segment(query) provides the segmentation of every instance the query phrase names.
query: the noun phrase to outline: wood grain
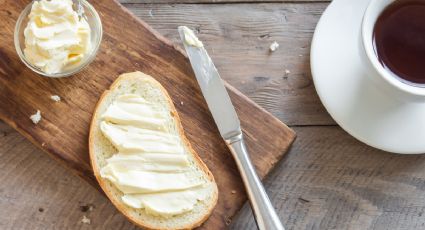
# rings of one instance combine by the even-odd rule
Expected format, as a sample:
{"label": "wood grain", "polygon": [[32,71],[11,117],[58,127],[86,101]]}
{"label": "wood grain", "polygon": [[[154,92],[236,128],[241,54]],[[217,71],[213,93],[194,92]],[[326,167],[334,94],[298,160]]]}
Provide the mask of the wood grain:
{"label": "wood grain", "polygon": [[[207,229],[223,228],[228,220],[245,203],[246,197],[239,174],[226,146],[220,137],[198,87],[187,59],[180,50],[141,21],[134,17],[115,1],[107,0],[93,2],[102,19],[104,34],[101,48],[95,61],[87,68],[80,73],[70,78],[54,79],[40,77],[33,73],[19,61],[13,45],[13,27],[18,14],[29,1],[20,1],[6,2],[0,17],[4,25],[0,30],[0,40],[5,41],[0,51],[0,117],[32,142],[63,163],[89,182],[96,186],[88,159],[87,148],[87,136],[92,112],[100,95],[120,73],[140,70],[155,77],[169,92],[182,119],[183,126],[188,138],[196,150],[215,176],[220,192],[218,204],[211,217],[203,226]],[[277,163],[289,147],[295,136],[292,130],[270,114],[262,109],[232,87],[227,86],[229,93],[239,115],[250,154],[261,178]],[[41,111],[43,118],[39,124],[33,125],[28,117],[38,109]],[[54,102],[49,97],[57,93],[62,99],[61,103]],[[238,196],[232,195],[231,190],[236,190]]]}
{"label": "wood grain", "polygon": [[162,4],[182,4],[186,3],[207,4],[213,4],[234,3],[252,3],[250,4],[257,3],[280,3],[295,2],[310,3],[325,2],[329,2],[332,0],[118,0],[122,3],[141,3]]}
{"label": "wood grain", "polygon": [[[270,103],[282,103],[281,111],[268,108],[271,112],[295,126],[304,124],[321,125],[310,127],[293,127],[299,135],[291,150],[265,181],[267,189],[287,228],[294,229],[424,229],[425,189],[424,156],[403,156],[386,153],[370,148],[355,140],[337,126],[325,127],[331,119],[323,109],[319,109],[320,119],[310,111],[314,103],[320,108],[320,102],[316,100],[314,89],[303,94],[294,89],[294,94],[289,101],[282,93],[264,100],[255,100],[265,108]],[[63,169],[58,163],[51,160],[8,126],[0,125],[0,169],[2,173],[0,188],[0,229],[59,229],[81,229],[132,229],[131,225],[111,206],[109,202],[84,182]],[[146,10],[138,10],[138,15],[161,31],[170,31],[177,26],[170,22],[175,20],[189,24],[193,18],[201,17],[193,12],[180,14],[178,10],[161,11],[161,19],[155,19],[158,13],[153,10],[153,16],[150,20],[149,11],[151,4],[125,4],[129,9],[146,7]],[[297,39],[302,35],[310,39],[315,22],[311,24],[311,28],[303,34],[298,32],[296,23],[282,31],[279,24],[272,21],[268,32],[280,31],[279,39],[289,36],[288,44],[297,44]],[[287,3],[281,4],[270,3],[271,6],[256,7],[257,4],[243,5],[249,16],[260,21],[266,14],[265,9],[271,14],[287,9]],[[248,207],[244,207],[242,213],[234,219],[231,229],[255,229],[253,220]],[[278,56],[283,59],[295,58],[294,66],[304,66],[297,71],[309,74],[308,59],[297,59],[298,49],[279,50]],[[241,79],[232,81],[232,85],[251,96],[264,88],[260,81],[248,81],[243,84]],[[233,13],[229,14],[221,13],[216,16],[211,14],[204,20],[204,24],[220,22],[235,25],[231,20],[236,20],[231,14],[238,14],[237,7],[233,8]],[[78,224],[84,212],[79,211],[80,202],[84,205],[93,203],[97,206],[89,216],[93,223],[88,226]],[[242,70],[244,65],[229,58],[215,54],[214,60],[220,59],[219,69],[230,69],[234,64]],[[228,31],[234,36],[239,33],[248,37],[251,30],[256,31],[261,30],[260,25],[254,23],[238,29],[238,32]],[[246,53],[265,64],[268,56],[251,51],[256,49],[253,44]],[[304,18],[314,17],[316,21],[320,15],[309,16],[309,11],[300,11],[300,24],[303,29]],[[201,32],[201,36],[216,47],[227,45],[220,42],[214,43],[218,36],[209,38]],[[304,8],[323,10],[326,4],[306,3]],[[290,81],[286,81],[276,86],[276,90],[290,88]],[[228,4],[217,4],[215,10],[216,14],[222,6],[224,11],[230,9]],[[234,51],[228,44],[221,52]],[[250,70],[245,72],[246,76],[253,77],[250,72],[253,68],[245,67]],[[229,70],[226,76],[227,80],[233,80]],[[272,68],[280,67],[280,62],[274,62]],[[199,6],[186,5],[185,8],[194,9]],[[256,67],[267,73],[269,68]],[[42,214],[37,211],[40,206],[45,210]],[[161,9],[173,8],[165,4]],[[161,20],[169,27],[161,27]],[[310,103],[305,103],[309,97],[313,98]],[[256,45],[261,43],[252,37]],[[165,36],[172,38],[171,33]],[[0,14],[8,12],[0,10]],[[308,56],[308,48],[304,54]],[[208,14],[206,9],[202,14]],[[292,33],[302,34],[297,36]],[[264,51],[268,48],[264,45]]]}
{"label": "wood grain", "polygon": [[[93,187],[74,175],[33,145],[14,130],[2,122],[0,122],[0,197],[0,229],[108,229],[138,229],[114,208],[112,204]],[[84,215],[91,220],[91,225],[80,222]],[[90,206],[94,207],[90,212]]]}
{"label": "wood grain", "polygon": [[[281,4],[271,3],[266,4],[180,4],[176,5],[160,4],[125,4],[133,13],[144,20],[157,30],[176,44],[180,44],[180,39],[174,30],[179,25],[186,25],[197,30],[199,36],[204,42],[222,77],[228,82],[288,125],[334,125],[335,123],[330,117],[322,105],[315,91],[311,76],[309,60],[310,45],[316,24],[328,3],[304,4],[291,3]],[[273,53],[269,53],[269,45],[276,40],[280,45],[279,49]]]}
{"label": "wood grain", "polygon": [[[268,177],[264,182],[272,199],[286,225],[286,229],[413,229],[425,229],[425,220],[424,216],[425,208],[425,155],[397,155],[380,151],[367,146],[354,139],[338,127],[301,127],[294,128],[298,135],[297,140],[289,153],[282,162]],[[238,217],[233,223],[232,229],[256,229],[249,207],[245,206]]]}
{"label": "wood grain", "polygon": [[[265,181],[269,195],[288,229],[424,229],[425,221],[423,217],[425,210],[425,156],[405,156],[386,153],[368,147],[352,138],[338,127],[301,127],[294,128],[298,135],[297,140],[286,157],[277,166]],[[94,189],[52,160],[8,126],[0,123],[0,166],[1,170],[0,201],[0,229],[109,229],[114,230],[135,229],[109,202]],[[245,206],[233,222],[229,229],[242,230],[256,229],[249,207]],[[91,225],[85,225],[80,222],[83,215],[91,219]],[[90,212],[83,212],[81,207],[93,204],[95,208]]]}

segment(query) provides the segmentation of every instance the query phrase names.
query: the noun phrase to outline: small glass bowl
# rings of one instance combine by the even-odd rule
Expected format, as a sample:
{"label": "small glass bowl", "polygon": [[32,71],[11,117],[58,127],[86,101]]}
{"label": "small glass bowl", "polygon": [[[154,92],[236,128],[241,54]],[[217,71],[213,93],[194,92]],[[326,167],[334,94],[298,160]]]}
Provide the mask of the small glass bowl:
{"label": "small glass bowl", "polygon": [[[18,19],[15,27],[14,36],[14,42],[16,50],[22,62],[29,68],[33,71],[43,76],[54,78],[65,77],[75,74],[80,71],[91,63],[95,58],[101,42],[103,33],[102,28],[102,24],[100,18],[98,14],[92,5],[85,0],[81,0],[81,4],[84,10],[84,14],[87,21],[91,29],[91,40],[92,50],[82,59],[80,64],[72,68],[63,71],[59,73],[50,74],[43,71],[39,68],[31,64],[26,58],[23,52],[25,46],[25,42],[24,31],[26,27],[29,20],[28,17],[31,11],[32,5],[34,1],[27,5],[20,15]],[[77,4],[77,0],[73,0],[74,4]]]}

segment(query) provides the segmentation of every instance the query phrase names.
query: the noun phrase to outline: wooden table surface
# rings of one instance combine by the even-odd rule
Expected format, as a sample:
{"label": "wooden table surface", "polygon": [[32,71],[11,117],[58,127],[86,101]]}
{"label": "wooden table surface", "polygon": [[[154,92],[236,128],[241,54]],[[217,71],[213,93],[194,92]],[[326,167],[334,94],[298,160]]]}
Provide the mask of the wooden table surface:
{"label": "wooden table surface", "polygon": [[[224,79],[295,130],[298,136],[291,150],[265,181],[267,190],[287,229],[425,229],[425,156],[418,155],[404,156],[387,153],[366,146],[347,134],[333,121],[320,102],[312,82],[309,63],[310,43],[316,24],[329,2],[321,0],[286,1],[230,0],[120,0],[125,6],[178,45],[177,25],[187,25],[197,30]],[[96,190],[43,153],[9,127],[0,122],[0,229],[136,229]],[[256,229],[255,224],[247,204],[230,225],[230,229]],[[268,47],[275,40],[281,45],[276,52],[269,53]],[[90,224],[81,223],[83,216],[91,220]],[[7,13],[7,9],[0,9],[0,13]]]}

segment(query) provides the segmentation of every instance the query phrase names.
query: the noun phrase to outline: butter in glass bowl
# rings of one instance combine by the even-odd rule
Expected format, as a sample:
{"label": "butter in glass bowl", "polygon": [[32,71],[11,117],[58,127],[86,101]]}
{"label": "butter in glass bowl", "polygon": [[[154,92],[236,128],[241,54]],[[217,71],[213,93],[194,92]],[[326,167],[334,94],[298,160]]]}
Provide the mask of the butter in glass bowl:
{"label": "butter in glass bowl", "polygon": [[44,76],[51,77],[63,77],[72,75],[78,72],[89,64],[95,57],[100,45],[102,36],[102,26],[99,16],[94,8],[86,0],[38,0],[31,3],[25,8],[18,19],[15,29],[15,34],[14,38],[16,51],[25,65],[35,72]]}

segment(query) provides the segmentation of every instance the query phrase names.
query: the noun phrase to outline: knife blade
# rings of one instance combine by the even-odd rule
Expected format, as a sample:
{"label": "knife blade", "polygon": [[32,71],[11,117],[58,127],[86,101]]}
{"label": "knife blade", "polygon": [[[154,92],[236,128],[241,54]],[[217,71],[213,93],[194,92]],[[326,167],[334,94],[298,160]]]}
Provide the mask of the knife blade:
{"label": "knife blade", "polygon": [[222,137],[226,140],[236,135],[241,134],[240,122],[229,96],[223,84],[220,76],[214,64],[202,44],[198,47],[185,42],[187,37],[191,35],[192,31],[188,32],[189,28],[181,26],[178,29],[180,36],[182,40],[199,85],[216,124]]}
{"label": "knife blade", "polygon": [[233,105],[217,70],[203,45],[189,28],[180,25],[178,30],[201,90],[221,135],[225,141],[232,154],[240,173],[248,195],[257,225],[260,230],[285,230],[280,221],[278,216],[270,201],[264,188],[252,164],[244,142],[239,120]]}

